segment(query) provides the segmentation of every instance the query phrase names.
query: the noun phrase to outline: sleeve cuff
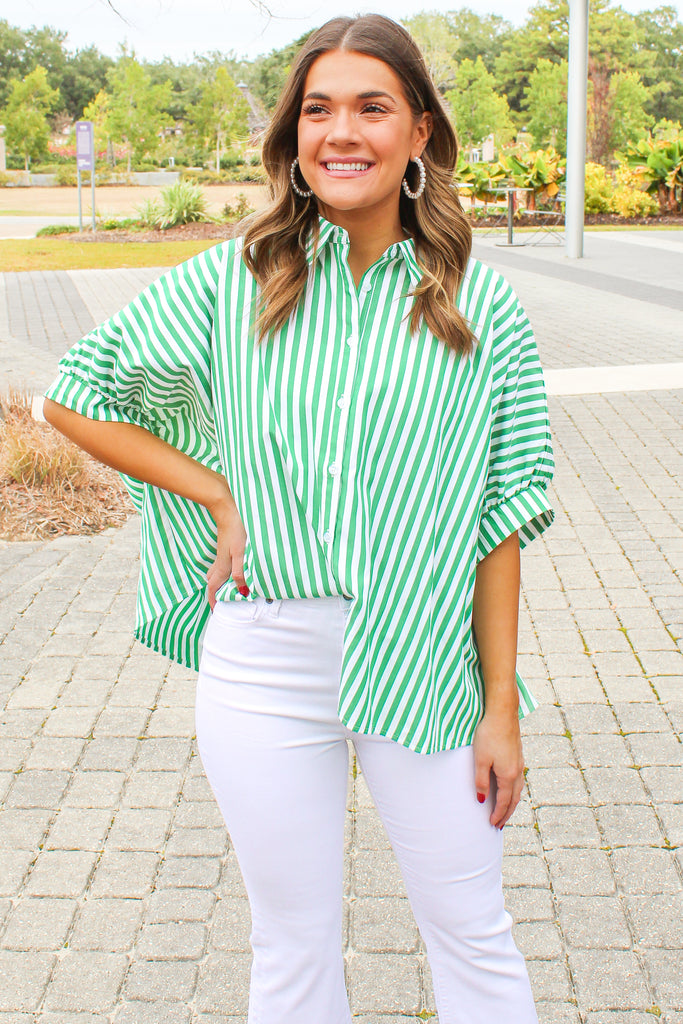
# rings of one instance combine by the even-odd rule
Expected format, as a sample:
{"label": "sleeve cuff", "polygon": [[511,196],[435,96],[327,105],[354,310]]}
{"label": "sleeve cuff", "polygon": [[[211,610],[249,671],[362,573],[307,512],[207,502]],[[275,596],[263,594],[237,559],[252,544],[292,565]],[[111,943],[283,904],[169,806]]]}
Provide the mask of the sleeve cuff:
{"label": "sleeve cuff", "polygon": [[545,487],[539,484],[532,484],[483,513],[480,522],[477,555],[478,562],[487,555],[515,531],[519,531],[520,549],[524,547],[543,532],[553,522],[554,514],[549,502]]}
{"label": "sleeve cuff", "polygon": [[114,404],[112,400],[78,377],[62,372],[45,392],[45,397],[78,413],[94,420],[131,423],[144,426],[144,418],[137,409],[130,408],[126,409]]}

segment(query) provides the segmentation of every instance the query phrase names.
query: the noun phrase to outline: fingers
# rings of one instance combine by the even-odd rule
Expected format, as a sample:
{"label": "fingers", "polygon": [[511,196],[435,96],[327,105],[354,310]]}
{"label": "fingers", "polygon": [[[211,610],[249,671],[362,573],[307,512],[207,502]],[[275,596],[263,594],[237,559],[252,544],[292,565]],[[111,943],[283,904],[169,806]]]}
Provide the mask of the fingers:
{"label": "fingers", "polygon": [[478,803],[485,803],[489,795],[491,771],[491,765],[489,761],[481,759],[475,757],[475,786]]}
{"label": "fingers", "polygon": [[524,778],[522,773],[511,784],[499,783],[496,802],[490,821],[497,828],[502,829],[512,816],[520,800],[524,784]]}
{"label": "fingers", "polygon": [[231,573],[232,578],[235,583],[240,594],[245,597],[249,594],[249,589],[246,583],[243,570],[243,555],[233,557]]}
{"label": "fingers", "polygon": [[510,806],[512,801],[513,789],[511,784],[497,779],[496,802],[492,813],[490,819],[491,824],[497,828],[502,828],[508,812],[512,813]]}

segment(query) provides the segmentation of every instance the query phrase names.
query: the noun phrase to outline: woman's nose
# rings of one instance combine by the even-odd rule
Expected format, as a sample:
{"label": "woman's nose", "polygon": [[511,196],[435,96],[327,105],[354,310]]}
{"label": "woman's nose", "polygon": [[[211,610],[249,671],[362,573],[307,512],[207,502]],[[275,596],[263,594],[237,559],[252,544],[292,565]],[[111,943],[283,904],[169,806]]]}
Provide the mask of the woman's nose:
{"label": "woman's nose", "polygon": [[345,110],[340,110],[334,116],[329,125],[328,136],[328,140],[340,144],[351,141],[355,141],[358,137],[358,126],[352,112]]}

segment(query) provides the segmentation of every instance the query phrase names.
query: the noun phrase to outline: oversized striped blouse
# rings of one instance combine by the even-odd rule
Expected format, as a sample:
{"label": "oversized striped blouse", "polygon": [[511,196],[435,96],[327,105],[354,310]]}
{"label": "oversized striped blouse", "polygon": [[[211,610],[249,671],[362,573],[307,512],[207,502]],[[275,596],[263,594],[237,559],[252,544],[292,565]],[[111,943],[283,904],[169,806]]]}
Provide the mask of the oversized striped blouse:
{"label": "oversized striped blouse", "polygon": [[[349,235],[321,217],[307,246],[309,273],[305,294],[285,326],[272,339],[256,342],[253,327],[256,284],[241,258],[241,240],[225,241],[163,275],[117,314],[82,339],[63,358],[48,397],[91,418],[132,422],[143,426],[226,477],[247,533],[243,570],[250,594],[243,599],[230,578],[218,593],[219,600],[348,596],[338,706],[340,719],[352,731],[383,735],[421,753],[469,744],[483,712],[483,679],[471,625],[476,563],[516,529],[522,547],[548,527],[553,516],[546,491],[553,467],[543,376],[532,331],[514,291],[498,273],[471,258],[456,301],[479,339],[470,356],[458,355],[423,326],[412,334],[409,321],[413,290],[422,277],[412,239],[391,245],[355,285],[348,265]],[[189,666],[197,667],[208,616],[206,574],[215,557],[216,526],[205,508],[132,479],[125,479],[141,517],[141,561],[135,633],[142,642]],[[535,700],[518,674],[520,716],[534,708]]]}

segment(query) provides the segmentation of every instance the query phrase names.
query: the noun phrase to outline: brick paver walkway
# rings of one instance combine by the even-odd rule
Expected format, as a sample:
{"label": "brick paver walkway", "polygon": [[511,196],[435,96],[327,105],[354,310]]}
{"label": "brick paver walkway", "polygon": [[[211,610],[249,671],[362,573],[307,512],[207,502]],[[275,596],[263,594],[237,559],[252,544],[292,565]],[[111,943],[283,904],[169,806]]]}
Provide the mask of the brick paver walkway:
{"label": "brick paver walkway", "polygon": [[[95,537],[1,545],[0,639],[0,1024],[240,1024],[246,1019],[249,915],[236,861],[193,745],[194,676],[131,641],[137,554],[137,524]],[[557,464],[554,492],[557,523],[524,553],[519,662],[543,706],[524,722],[528,792],[506,832],[505,886],[519,944],[526,955],[542,1024],[683,1024],[683,774],[680,733],[683,716],[683,491],[683,390],[663,390],[550,398]],[[683,234],[668,232],[638,240],[587,239],[588,260],[576,267],[551,250],[498,250],[488,238],[476,250],[510,277],[531,315],[547,367],[683,361],[680,307],[662,305],[662,289],[683,295]],[[395,861],[360,774],[349,776],[345,940],[352,1011],[361,1024],[402,1024],[434,1012],[429,972]],[[40,388],[51,379],[60,346],[88,313],[95,322],[118,307],[155,272],[82,272],[17,282],[7,275],[0,291],[0,381]],[[44,288],[55,317],[40,335],[34,311],[22,311],[18,296],[34,294]],[[658,287],[652,275],[666,262],[668,275]],[[622,283],[609,291],[599,273]]]}

